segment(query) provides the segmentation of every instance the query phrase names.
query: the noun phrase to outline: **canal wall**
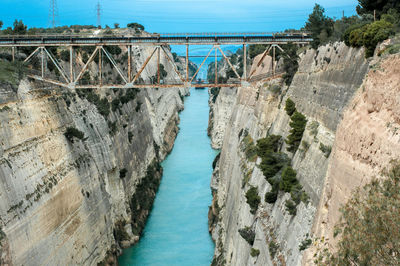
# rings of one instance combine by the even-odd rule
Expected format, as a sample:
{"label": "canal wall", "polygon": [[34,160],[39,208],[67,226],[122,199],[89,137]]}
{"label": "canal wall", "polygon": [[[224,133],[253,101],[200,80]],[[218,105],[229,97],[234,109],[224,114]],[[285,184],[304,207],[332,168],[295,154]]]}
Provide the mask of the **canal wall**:
{"label": "canal wall", "polygon": [[[314,250],[307,245],[311,239],[325,237],[332,246],[333,228],[340,215],[339,208],[349,197],[351,191],[379,174],[393,158],[399,158],[398,150],[399,135],[393,128],[399,128],[398,99],[394,100],[394,95],[399,92],[399,80],[394,75],[400,58],[395,55],[366,60],[362,49],[348,48],[341,42],[320,47],[318,50],[308,49],[299,54],[299,68],[290,86],[286,87],[281,79],[266,80],[233,90],[225,87],[217,93],[210,91],[210,122],[209,133],[216,147],[221,147],[221,155],[216,159],[211,184],[213,202],[209,214],[210,231],[216,243],[213,265],[312,265]],[[297,174],[297,178],[308,199],[300,202],[292,213],[288,212],[287,202],[291,200],[291,194],[280,191],[274,203],[267,203],[265,195],[273,189],[261,170],[261,158],[254,155],[257,141],[271,135],[278,135],[282,137],[277,150],[286,155]],[[285,109],[285,102],[290,98],[295,103],[296,109],[306,117],[307,123],[299,147],[295,153],[288,152],[285,140],[291,131],[290,118]],[[247,201],[258,196],[260,201],[255,212]],[[254,186],[256,193],[248,193]]]}
{"label": "canal wall", "polygon": [[[171,150],[178,131],[179,111],[183,109],[183,97],[189,93],[186,89],[171,88],[166,90],[157,89],[88,90],[71,91],[17,77],[17,82],[12,84],[3,80],[0,87],[0,265],[81,265],[114,264],[122,249],[137,242],[143,229],[154,199],[162,173],[160,163]],[[152,51],[150,47],[133,49],[135,68],[141,65]],[[157,70],[156,62],[150,62],[141,76],[146,79],[154,76]],[[117,80],[117,75],[110,64],[104,63],[103,69],[109,80]],[[168,78],[178,79],[170,64],[162,58]],[[95,62],[89,68],[89,78],[94,80],[98,67]],[[77,53],[77,64],[83,64],[82,51]],[[116,54],[118,65],[122,68],[123,57]],[[10,72],[9,76],[15,76],[15,72]]]}

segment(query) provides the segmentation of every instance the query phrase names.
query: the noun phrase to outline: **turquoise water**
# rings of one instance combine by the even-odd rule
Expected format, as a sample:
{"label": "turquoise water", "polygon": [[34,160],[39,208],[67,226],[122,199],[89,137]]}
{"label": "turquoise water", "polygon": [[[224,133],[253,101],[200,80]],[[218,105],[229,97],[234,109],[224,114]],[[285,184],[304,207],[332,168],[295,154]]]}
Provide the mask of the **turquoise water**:
{"label": "turquoise water", "polygon": [[212,162],[218,152],[211,148],[207,132],[209,110],[208,103],[208,91],[191,89],[191,96],[185,98],[185,110],[180,113],[181,122],[179,126],[180,130],[173,149],[171,153],[162,164],[164,171],[160,187],[142,237],[137,245],[124,250],[123,255],[119,259],[119,264],[123,266],[128,265],[210,265],[213,256],[214,244],[208,232],[208,207],[211,203],[210,180],[212,172]]}

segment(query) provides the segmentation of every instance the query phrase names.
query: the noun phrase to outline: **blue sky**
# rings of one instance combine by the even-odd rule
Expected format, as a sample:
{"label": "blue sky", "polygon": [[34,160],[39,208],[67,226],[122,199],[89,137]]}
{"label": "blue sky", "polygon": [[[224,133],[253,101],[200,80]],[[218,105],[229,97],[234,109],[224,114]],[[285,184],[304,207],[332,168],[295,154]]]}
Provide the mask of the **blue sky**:
{"label": "blue sky", "polygon": [[[147,31],[160,33],[167,32],[228,32],[239,31],[262,32],[281,31],[288,28],[299,28],[303,26],[316,1],[304,0],[200,0],[100,0],[102,8],[102,24],[113,25],[116,21],[123,26],[130,22],[138,22],[144,25]],[[16,18],[21,19],[30,26],[45,27],[49,25],[48,13],[50,0],[0,0],[0,19],[9,27]],[[59,19],[59,25],[84,24],[96,25],[96,8],[97,0],[57,0]],[[355,14],[355,7],[359,1],[356,0],[321,0],[317,2],[323,6],[330,17],[341,17],[343,9],[347,16]]]}

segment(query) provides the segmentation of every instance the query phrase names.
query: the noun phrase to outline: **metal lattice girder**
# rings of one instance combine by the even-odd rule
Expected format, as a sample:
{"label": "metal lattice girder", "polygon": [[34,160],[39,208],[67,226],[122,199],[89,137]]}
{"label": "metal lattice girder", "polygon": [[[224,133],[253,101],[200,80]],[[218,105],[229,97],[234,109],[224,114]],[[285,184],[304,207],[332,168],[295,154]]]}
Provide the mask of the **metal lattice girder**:
{"label": "metal lattice girder", "polygon": [[202,67],[207,59],[210,55],[212,51],[215,47],[216,46],[212,46],[212,47],[209,51],[207,55],[204,59],[203,61],[193,76],[190,80],[190,84],[192,82]]}
{"label": "metal lattice girder", "polygon": [[42,48],[41,47],[37,47],[23,62],[25,63],[29,61],[37,52],[38,51]]}
{"label": "metal lattice girder", "polygon": [[241,79],[240,75],[239,75],[233,66],[230,61],[226,56],[222,50],[219,46],[217,46],[223,56],[231,68],[234,72],[237,77],[237,78]]}
{"label": "metal lattice girder", "polygon": [[139,77],[147,65],[148,63],[151,59],[156,51],[158,47],[155,47],[153,51],[149,57],[148,57],[139,71],[135,76],[132,82],[132,83],[136,83],[135,82]]}
{"label": "metal lattice girder", "polygon": [[95,51],[93,52],[88,61],[84,66],[83,68],[73,83],[76,84],[81,78],[86,71],[89,65],[93,60],[97,52],[99,51],[100,47],[96,47]]}
{"label": "metal lattice girder", "polygon": [[67,76],[63,69],[59,66],[58,62],[54,59],[53,55],[44,47],[45,48],[43,48],[46,53],[50,59],[56,67],[63,77],[68,84],[70,81],[67,77]]}
{"label": "metal lattice girder", "polygon": [[104,52],[104,53],[112,64],[126,84],[128,84],[129,83],[127,78],[124,75],[117,65],[115,61],[109,53],[105,50],[103,46],[102,45],[100,49]]}
{"label": "metal lattice girder", "polygon": [[185,82],[184,78],[181,75],[174,64],[173,63],[171,59],[165,50],[164,47],[161,46],[162,50],[163,51],[165,56],[167,59],[171,64],[175,72],[179,77],[182,81],[183,82]]}

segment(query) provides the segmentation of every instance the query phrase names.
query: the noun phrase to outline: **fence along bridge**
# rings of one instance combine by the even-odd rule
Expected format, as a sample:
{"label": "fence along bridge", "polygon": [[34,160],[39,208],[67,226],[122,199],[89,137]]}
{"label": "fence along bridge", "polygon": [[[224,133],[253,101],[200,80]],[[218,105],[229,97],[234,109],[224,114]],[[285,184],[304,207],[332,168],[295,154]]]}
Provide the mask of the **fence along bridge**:
{"label": "fence along bridge", "polygon": [[[247,74],[247,60],[243,60],[243,76],[239,75],[236,69],[222,50],[220,45],[243,45],[243,58],[247,58],[247,45],[256,44],[266,44],[270,47],[263,53],[260,64],[268,53],[273,52],[272,73],[263,76],[262,78],[270,77],[275,75],[275,48],[285,51],[278,45],[289,43],[304,45],[310,43],[313,39],[306,33],[286,33],[282,34],[260,33],[199,33],[197,34],[154,34],[150,36],[84,36],[62,35],[31,36],[27,35],[21,36],[0,36],[0,47],[8,47],[12,49],[12,58],[14,62],[16,50],[22,47],[29,47],[35,50],[23,62],[28,64],[36,56],[40,62],[40,70],[36,69],[30,64],[31,71],[28,76],[33,79],[72,89],[77,88],[158,88],[181,87],[237,87],[247,82],[255,80],[254,73]],[[211,47],[204,59],[193,76],[189,77],[189,59],[193,56],[189,55],[189,47],[194,45],[207,45]],[[181,73],[174,64],[174,59],[170,57],[166,50],[168,45],[186,45],[186,55],[185,60],[186,66],[185,73]],[[214,50],[215,59],[214,84],[196,81],[196,76]],[[152,51],[136,73],[133,73],[132,64],[132,46],[149,46],[153,47]],[[121,80],[120,84],[108,84],[104,82],[102,72],[103,54],[117,72]],[[235,74],[236,79],[229,79],[227,83],[218,83],[218,66],[217,61],[219,57],[223,57]],[[126,46],[127,69],[125,73],[117,64],[111,53],[106,49],[110,46]],[[160,61],[161,53],[165,56],[180,80],[166,80],[161,78],[160,71]],[[69,67],[63,68],[55,56],[49,51],[48,47],[66,47],[69,51]],[[146,83],[140,76],[150,61],[157,52],[157,71],[156,78]],[[78,47],[91,47],[95,48],[84,65],[80,70],[77,65],[74,50]],[[97,84],[84,84],[82,78],[95,58],[98,58],[98,66]],[[60,75],[51,77],[46,70],[47,63],[53,64],[58,71]]]}

